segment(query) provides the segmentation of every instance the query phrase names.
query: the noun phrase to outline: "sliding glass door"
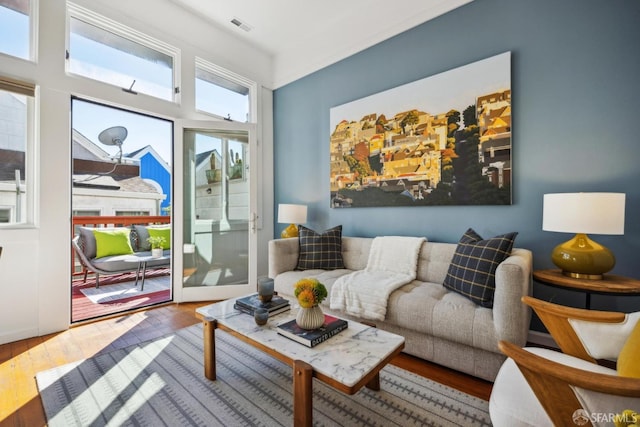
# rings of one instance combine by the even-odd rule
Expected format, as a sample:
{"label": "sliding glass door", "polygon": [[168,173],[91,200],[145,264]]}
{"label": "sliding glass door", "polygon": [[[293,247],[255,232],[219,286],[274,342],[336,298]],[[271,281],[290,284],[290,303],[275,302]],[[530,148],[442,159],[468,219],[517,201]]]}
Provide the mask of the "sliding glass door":
{"label": "sliding glass door", "polygon": [[251,168],[251,162],[255,157],[255,125],[230,122],[185,122],[177,122],[176,139],[182,159],[175,162],[181,165],[182,184],[176,183],[175,209],[182,213],[183,218],[179,225],[181,230],[175,234],[183,237],[181,259],[173,258],[181,263],[182,279],[174,288],[180,292],[180,301],[217,300],[239,296],[254,291],[257,276],[255,262],[257,242],[255,205],[256,201],[255,168]]}

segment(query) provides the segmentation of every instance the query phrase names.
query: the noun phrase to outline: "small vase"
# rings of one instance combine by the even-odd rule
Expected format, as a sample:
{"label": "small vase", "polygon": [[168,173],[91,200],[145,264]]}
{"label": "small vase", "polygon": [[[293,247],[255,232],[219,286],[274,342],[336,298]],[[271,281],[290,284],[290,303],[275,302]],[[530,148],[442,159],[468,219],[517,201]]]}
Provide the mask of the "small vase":
{"label": "small vase", "polygon": [[310,308],[300,308],[297,314],[296,318],[296,322],[299,327],[306,330],[311,330],[319,328],[324,324],[324,314],[319,306],[317,305]]}
{"label": "small vase", "polygon": [[163,256],[163,249],[161,248],[154,248],[151,250],[152,254],[151,256],[154,258],[159,258]]}

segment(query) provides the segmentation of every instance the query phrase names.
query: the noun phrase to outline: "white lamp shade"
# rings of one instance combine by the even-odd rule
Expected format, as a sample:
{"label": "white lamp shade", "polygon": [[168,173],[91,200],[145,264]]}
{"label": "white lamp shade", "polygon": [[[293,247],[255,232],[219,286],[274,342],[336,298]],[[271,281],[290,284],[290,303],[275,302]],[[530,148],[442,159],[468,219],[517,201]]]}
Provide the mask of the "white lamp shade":
{"label": "white lamp shade", "polygon": [[624,234],[625,205],[625,193],[556,193],[544,195],[543,210],[543,230],[548,231],[573,233],[619,235]]}
{"label": "white lamp shade", "polygon": [[307,205],[283,204],[279,204],[278,209],[278,223],[302,224],[306,223],[307,217]]}

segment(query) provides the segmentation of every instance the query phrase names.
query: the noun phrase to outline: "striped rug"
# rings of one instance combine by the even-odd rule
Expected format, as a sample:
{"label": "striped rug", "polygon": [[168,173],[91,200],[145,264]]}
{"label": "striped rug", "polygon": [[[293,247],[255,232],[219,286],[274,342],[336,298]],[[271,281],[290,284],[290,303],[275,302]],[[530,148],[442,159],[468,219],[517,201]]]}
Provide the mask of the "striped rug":
{"label": "striped rug", "polygon": [[[36,379],[50,427],[66,426],[292,426],[292,389],[291,368],[256,349],[221,331],[216,331],[217,380],[213,383],[204,377],[202,326],[198,324],[178,331],[165,337],[104,354],[37,374]],[[377,392],[364,388],[354,396],[348,396],[314,379],[314,426],[490,426],[487,402],[390,365],[381,370],[381,390]]]}

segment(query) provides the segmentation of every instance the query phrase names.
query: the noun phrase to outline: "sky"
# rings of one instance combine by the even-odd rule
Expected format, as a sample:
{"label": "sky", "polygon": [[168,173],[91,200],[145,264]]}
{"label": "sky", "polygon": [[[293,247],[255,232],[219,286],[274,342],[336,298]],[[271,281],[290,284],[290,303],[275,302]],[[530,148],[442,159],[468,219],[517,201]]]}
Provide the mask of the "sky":
{"label": "sky", "polygon": [[104,150],[113,155],[118,153],[117,147],[104,145],[99,142],[98,136],[103,130],[115,126],[124,126],[129,133],[122,145],[123,153],[127,154],[149,145],[170,165],[172,164],[172,151],[173,129],[171,121],[150,117],[76,99],[73,101],[72,126],[84,136]]}
{"label": "sky", "polygon": [[434,115],[444,113],[454,109],[461,113],[470,105],[474,104],[477,96],[488,94],[493,92],[510,88],[510,77],[511,73],[510,58],[510,51],[416,81],[338,106],[332,108],[330,114],[330,132],[334,131],[336,125],[342,120],[357,121],[366,115],[375,113],[379,115],[384,114],[388,119],[398,113],[412,109],[417,109]]}

